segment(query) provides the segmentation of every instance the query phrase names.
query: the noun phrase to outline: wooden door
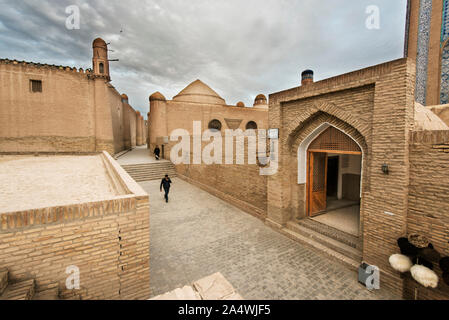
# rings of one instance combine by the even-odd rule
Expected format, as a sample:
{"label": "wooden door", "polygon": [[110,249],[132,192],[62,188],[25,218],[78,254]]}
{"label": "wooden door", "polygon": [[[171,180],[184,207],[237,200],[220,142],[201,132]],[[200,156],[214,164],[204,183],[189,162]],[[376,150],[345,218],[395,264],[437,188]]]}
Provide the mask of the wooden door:
{"label": "wooden door", "polygon": [[309,156],[308,179],[308,211],[310,217],[316,216],[326,210],[327,204],[326,197],[327,199],[327,163],[328,157],[327,153],[315,152],[309,152]]}

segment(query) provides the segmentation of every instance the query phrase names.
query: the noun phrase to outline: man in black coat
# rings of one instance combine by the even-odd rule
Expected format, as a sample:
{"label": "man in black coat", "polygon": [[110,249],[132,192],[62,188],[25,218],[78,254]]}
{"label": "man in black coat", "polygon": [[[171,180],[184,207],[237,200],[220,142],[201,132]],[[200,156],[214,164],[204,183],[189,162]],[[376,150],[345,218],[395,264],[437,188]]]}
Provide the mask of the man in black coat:
{"label": "man in black coat", "polygon": [[156,160],[160,160],[160,154],[161,150],[160,150],[159,146],[156,146],[155,150],[154,151],[155,156]]}
{"label": "man in black coat", "polygon": [[162,192],[162,188],[163,188],[165,192],[165,196],[164,197],[167,203],[168,203],[168,196],[170,189],[171,184],[172,182],[168,175],[165,175],[165,178],[162,179],[160,187],[160,191]]}

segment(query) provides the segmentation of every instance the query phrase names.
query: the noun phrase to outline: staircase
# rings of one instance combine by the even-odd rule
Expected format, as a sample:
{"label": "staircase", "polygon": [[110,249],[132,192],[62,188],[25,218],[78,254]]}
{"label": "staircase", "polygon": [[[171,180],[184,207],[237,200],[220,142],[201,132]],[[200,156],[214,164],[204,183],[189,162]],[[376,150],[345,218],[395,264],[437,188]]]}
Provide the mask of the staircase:
{"label": "staircase", "polygon": [[304,219],[297,221],[291,221],[287,223],[286,227],[281,230],[282,233],[292,239],[319,250],[328,255],[332,258],[341,262],[350,268],[356,270],[359,268],[362,258],[361,242],[358,237],[346,233],[331,227],[309,219]]}
{"label": "staircase", "polygon": [[[9,272],[7,268],[0,268],[0,301],[5,300],[62,300],[59,295],[58,284],[55,284],[49,289],[41,291],[36,291],[36,283],[34,279],[30,279],[16,282],[12,283],[9,282]],[[79,295],[76,300],[80,300]]]}
{"label": "staircase", "polygon": [[176,171],[174,165],[170,161],[162,160],[160,162],[154,163],[137,164],[127,165],[121,165],[124,169],[136,182],[140,182],[156,180],[161,180],[167,173],[171,177],[176,177]]}

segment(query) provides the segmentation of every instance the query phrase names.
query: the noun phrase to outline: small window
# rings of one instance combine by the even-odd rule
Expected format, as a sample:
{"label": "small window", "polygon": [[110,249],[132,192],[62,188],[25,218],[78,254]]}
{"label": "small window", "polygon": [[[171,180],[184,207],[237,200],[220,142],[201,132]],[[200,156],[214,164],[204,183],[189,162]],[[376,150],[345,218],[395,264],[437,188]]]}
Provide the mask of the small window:
{"label": "small window", "polygon": [[102,75],[104,72],[104,65],[105,64],[101,63],[99,65],[99,71]]}
{"label": "small window", "polygon": [[30,88],[31,92],[42,92],[42,81],[40,80],[30,80]]}
{"label": "small window", "polygon": [[220,121],[215,119],[211,121],[210,122],[208,128],[213,131],[221,131],[222,127],[222,125]]}
{"label": "small window", "polygon": [[251,121],[247,123],[246,127],[247,131],[249,129],[257,130],[258,128],[257,123],[253,121]]}

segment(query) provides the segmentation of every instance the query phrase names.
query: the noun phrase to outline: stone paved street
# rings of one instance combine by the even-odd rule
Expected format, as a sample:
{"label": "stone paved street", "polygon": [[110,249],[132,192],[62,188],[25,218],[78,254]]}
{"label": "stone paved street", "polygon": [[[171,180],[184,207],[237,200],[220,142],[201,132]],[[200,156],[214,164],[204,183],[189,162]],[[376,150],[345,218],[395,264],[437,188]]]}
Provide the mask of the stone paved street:
{"label": "stone paved street", "polygon": [[266,226],[259,220],[215,197],[179,179],[175,178],[168,205],[163,200],[163,194],[159,192],[159,181],[140,183],[150,195],[151,219],[150,244],[151,248],[150,259],[152,297],[158,295],[192,283],[192,282],[220,271],[224,276],[244,298],[257,300],[272,299],[396,299],[388,292],[380,291],[370,292],[357,282],[357,274],[323,255],[284,236]]}

